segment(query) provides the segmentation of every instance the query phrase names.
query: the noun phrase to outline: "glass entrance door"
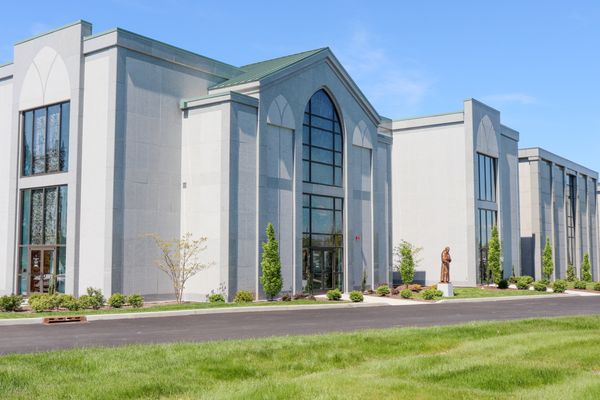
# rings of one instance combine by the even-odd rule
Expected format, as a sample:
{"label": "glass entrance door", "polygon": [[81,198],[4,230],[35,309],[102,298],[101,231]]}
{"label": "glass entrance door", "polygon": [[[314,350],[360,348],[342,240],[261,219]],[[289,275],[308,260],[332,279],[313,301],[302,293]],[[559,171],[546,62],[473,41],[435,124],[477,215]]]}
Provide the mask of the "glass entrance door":
{"label": "glass entrance door", "polygon": [[54,276],[56,263],[55,249],[41,248],[32,248],[30,251],[30,262],[29,293],[48,293],[52,285],[56,285]]}
{"label": "glass entrance door", "polygon": [[341,248],[325,248],[317,249],[313,248],[311,251],[312,255],[311,260],[311,266],[312,286],[313,290],[320,291],[336,288],[342,289],[342,267]]}

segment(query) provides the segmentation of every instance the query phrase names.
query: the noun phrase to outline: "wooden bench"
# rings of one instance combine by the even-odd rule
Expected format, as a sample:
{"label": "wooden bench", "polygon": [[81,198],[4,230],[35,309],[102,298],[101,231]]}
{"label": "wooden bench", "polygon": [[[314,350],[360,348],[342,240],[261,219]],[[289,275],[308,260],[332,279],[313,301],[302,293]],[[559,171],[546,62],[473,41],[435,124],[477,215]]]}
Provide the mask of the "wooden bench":
{"label": "wooden bench", "polygon": [[67,323],[83,323],[87,322],[87,318],[84,316],[58,316],[56,317],[44,317],[43,320],[43,324],[48,325],[52,324]]}

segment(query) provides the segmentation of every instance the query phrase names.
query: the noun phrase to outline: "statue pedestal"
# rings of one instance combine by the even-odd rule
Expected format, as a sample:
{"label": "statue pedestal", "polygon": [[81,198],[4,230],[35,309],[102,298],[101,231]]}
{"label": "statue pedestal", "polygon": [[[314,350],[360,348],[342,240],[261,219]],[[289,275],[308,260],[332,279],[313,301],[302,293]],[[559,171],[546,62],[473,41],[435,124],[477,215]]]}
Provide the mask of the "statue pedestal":
{"label": "statue pedestal", "polygon": [[453,287],[452,283],[438,283],[437,285],[437,289],[443,292],[443,297],[453,297],[454,295]]}

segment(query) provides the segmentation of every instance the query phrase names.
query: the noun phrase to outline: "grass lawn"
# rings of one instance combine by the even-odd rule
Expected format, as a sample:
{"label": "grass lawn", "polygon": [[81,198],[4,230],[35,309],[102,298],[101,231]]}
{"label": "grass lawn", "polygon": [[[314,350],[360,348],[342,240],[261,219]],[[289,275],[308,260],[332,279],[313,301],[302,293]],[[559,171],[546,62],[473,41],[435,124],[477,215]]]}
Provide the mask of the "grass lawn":
{"label": "grass lawn", "polygon": [[376,330],[350,333],[202,343],[198,344],[139,345],[116,348],[88,349],[0,357],[0,398],[5,399],[285,399],[525,399],[600,399],[600,317],[570,317],[565,318],[479,323],[442,327]]}
{"label": "grass lawn", "polygon": [[77,311],[42,312],[38,313],[30,312],[0,312],[0,319],[21,318],[32,318],[50,316],[88,315],[101,314],[131,313],[164,311],[201,309],[218,308],[244,307],[253,306],[282,306],[310,304],[322,304],[324,303],[312,300],[294,300],[289,302],[278,301],[268,302],[240,303],[217,303],[197,302],[177,304],[165,304],[141,308],[134,308],[106,309],[94,310],[90,309]]}
{"label": "grass lawn", "polygon": [[522,296],[535,295],[550,295],[554,293],[548,292],[541,292],[528,290],[506,289],[503,290],[495,289],[467,288],[454,288],[454,297],[450,298],[443,298],[444,300],[449,299],[477,298],[492,297]]}
{"label": "grass lawn", "polygon": [[[597,282],[587,282],[587,286],[586,290],[593,291],[594,291],[594,287]],[[570,289],[574,289],[574,282],[567,282],[567,288]]]}

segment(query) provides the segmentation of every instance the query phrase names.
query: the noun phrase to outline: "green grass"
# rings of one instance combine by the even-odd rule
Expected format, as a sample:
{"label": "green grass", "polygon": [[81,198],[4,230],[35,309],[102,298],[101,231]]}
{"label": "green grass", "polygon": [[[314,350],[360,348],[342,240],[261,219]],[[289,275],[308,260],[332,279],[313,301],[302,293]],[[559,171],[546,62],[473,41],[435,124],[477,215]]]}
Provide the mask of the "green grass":
{"label": "green grass", "polygon": [[90,315],[99,314],[112,314],[127,313],[150,312],[164,311],[185,310],[220,308],[244,307],[253,306],[278,306],[316,304],[324,304],[313,300],[294,300],[289,302],[277,301],[272,302],[236,303],[209,303],[205,302],[174,304],[165,304],[142,308],[130,308],[110,309],[70,311],[44,312],[37,313],[33,312],[0,312],[0,319],[23,318],[32,318],[50,316]]}
{"label": "green grass", "polygon": [[0,357],[0,399],[334,399],[558,399],[600,399],[600,317],[563,318],[468,324],[445,327],[375,330],[352,333],[189,344],[139,345],[115,348],[87,349]]}
{"label": "green grass", "polygon": [[[598,282],[587,282],[586,285],[586,290],[594,291],[594,285]],[[574,289],[574,282],[567,282],[567,288],[570,289]]]}
{"label": "green grass", "polygon": [[503,290],[484,289],[478,288],[455,288],[454,291],[454,297],[450,298],[443,298],[446,299],[479,298],[494,297],[526,296],[531,295],[549,295],[553,293],[548,292],[542,292],[526,290],[507,289]]}

